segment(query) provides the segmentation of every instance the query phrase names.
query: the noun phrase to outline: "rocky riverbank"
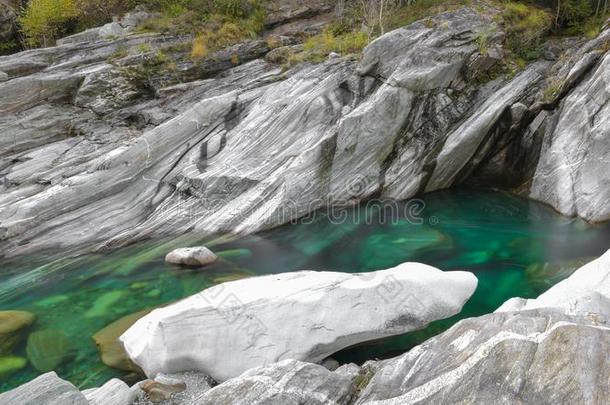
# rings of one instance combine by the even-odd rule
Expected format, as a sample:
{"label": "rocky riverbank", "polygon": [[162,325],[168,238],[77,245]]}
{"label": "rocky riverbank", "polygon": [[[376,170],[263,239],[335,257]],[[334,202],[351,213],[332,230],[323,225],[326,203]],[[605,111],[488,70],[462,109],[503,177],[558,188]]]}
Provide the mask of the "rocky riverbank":
{"label": "rocky riverbank", "polygon": [[[192,37],[139,32],[137,26],[152,16],[142,8],[107,25],[59,40],[57,46],[0,56],[0,257],[5,258],[51,249],[102,250],[161,235],[233,233],[251,233],[276,226],[325,207],[352,205],[374,198],[404,199],[461,184],[500,188],[547,203],[561,213],[599,223],[610,219],[610,50],[610,28],[607,24],[595,38],[557,38],[544,44],[543,57],[511,73],[495,69],[504,63],[506,33],[494,5],[484,4],[443,13],[389,32],[370,43],[360,56],[332,54],[323,62],[279,65],[283,52],[301,48],[302,35],[328,24],[332,10],[323,0],[272,11],[268,15],[266,36],[233,45],[195,60],[191,56]],[[393,269],[357,275],[304,271],[222,283],[175,304],[120,319],[93,336],[106,363],[150,377],[131,386],[115,378],[98,388],[81,391],[52,372],[66,354],[67,338],[57,329],[28,332],[36,317],[28,312],[8,311],[0,314],[1,371],[12,372],[30,363],[44,375],[0,396],[2,404],[269,404],[377,404],[458,402],[551,403],[605,403],[610,375],[604,360],[609,347],[610,251],[532,301],[514,297],[492,314],[466,319],[396,358],[340,365],[329,356],[344,348],[370,340],[411,331],[458,313],[476,288],[476,278],[468,272],[444,272],[421,264],[407,263]],[[112,291],[94,303],[91,316],[125,296]],[[13,347],[25,342],[28,360],[10,354]],[[203,249],[197,263],[212,263],[218,257]],[[167,261],[193,264],[177,253]],[[53,356],[39,356],[42,345]]]}
{"label": "rocky riverbank", "polygon": [[[609,220],[607,173],[610,149],[608,142],[608,28],[593,40],[576,39],[547,45],[546,59],[533,63],[514,75],[489,75],[503,60],[503,27],[496,22],[497,9],[482,6],[444,13],[385,34],[366,47],[360,60],[336,55],[320,64],[301,63],[287,70],[265,59],[273,47],[294,43],[299,37],[284,35],[243,42],[194,62],[190,57],[190,38],[134,33],[130,28],[146,15],[127,15],[111,38],[101,31],[64,40],[57,46],[0,57],[0,94],[0,167],[2,179],[0,205],[0,255],[11,256],[60,246],[97,248],[116,247],[158,234],[234,232],[248,233],[278,225],[330,205],[357,203],[372,197],[405,198],[467,182],[512,190],[550,204],[563,213],[597,221]],[[278,14],[271,34],[295,19]],[[308,15],[324,15],[328,8],[313,8]],[[478,46],[484,36],[485,47]]]}

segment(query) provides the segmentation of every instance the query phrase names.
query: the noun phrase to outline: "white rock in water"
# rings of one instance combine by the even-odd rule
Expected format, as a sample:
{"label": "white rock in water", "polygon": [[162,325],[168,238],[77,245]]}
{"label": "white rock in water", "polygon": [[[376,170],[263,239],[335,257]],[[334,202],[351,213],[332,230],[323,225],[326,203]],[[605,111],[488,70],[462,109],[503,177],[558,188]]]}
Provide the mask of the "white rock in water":
{"label": "white rock in water", "polygon": [[198,370],[221,382],[236,376],[249,369],[286,359],[318,362],[335,352],[352,345],[375,339],[404,333],[425,327],[429,322],[449,317],[459,312],[463,305],[476,289],[477,279],[473,274],[466,272],[443,272],[433,267],[417,263],[404,263],[391,269],[359,274],[328,272],[304,271],[250,278],[221,284],[169,306],[155,310],[139,320],[120,337],[129,356],[150,377],[163,373]]}
{"label": "white rock in water", "polygon": [[542,308],[563,308],[567,314],[577,314],[589,312],[610,316],[610,249],[602,256],[578,269],[568,278],[560,282],[535,299],[512,298],[504,303],[496,312],[504,312]]}
{"label": "white rock in water", "polygon": [[169,263],[195,266],[198,265],[204,265],[212,263],[217,260],[217,256],[211,251],[205,247],[197,247],[179,248],[172,251],[165,256],[165,261]]}

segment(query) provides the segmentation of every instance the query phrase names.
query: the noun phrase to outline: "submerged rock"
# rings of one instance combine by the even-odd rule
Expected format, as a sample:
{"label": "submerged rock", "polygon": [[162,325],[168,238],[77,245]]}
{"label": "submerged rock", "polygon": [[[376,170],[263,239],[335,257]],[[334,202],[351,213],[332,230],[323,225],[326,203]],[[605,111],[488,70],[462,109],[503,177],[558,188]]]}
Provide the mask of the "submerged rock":
{"label": "submerged rock", "polygon": [[306,361],[317,362],[337,351],[357,343],[423,328],[431,321],[448,317],[458,313],[476,288],[477,280],[470,272],[443,272],[433,267],[415,263],[405,263],[392,269],[356,274],[304,271],[257,277],[220,284],[169,306],[155,310],[135,323],[120,338],[132,360],[141,367],[149,377],[161,372],[200,371],[219,381],[234,377],[250,368],[289,358]]}
{"label": "submerged rock", "polygon": [[33,324],[36,318],[35,314],[25,311],[0,311],[0,355],[10,354],[15,346],[22,340],[25,338],[25,332],[29,326]]}
{"label": "submerged rock", "polygon": [[533,309],[540,308],[560,308],[571,314],[597,313],[610,317],[610,249],[602,256],[588,263],[577,270],[568,278],[558,283],[535,299],[513,298],[502,305],[496,312]]}
{"label": "submerged rock", "polygon": [[14,356],[0,356],[0,378],[5,378],[17,371],[23,368],[27,365],[27,359],[22,357]]}
{"label": "submerged rock", "polygon": [[148,309],[121,318],[113,322],[94,334],[92,337],[97,347],[101,357],[102,362],[107,366],[119,369],[131,371],[140,371],[139,367],[134,364],[129,358],[122,344],[119,340],[120,336],[139,319],[147,314],[152,310]]}
{"label": "submerged rock", "polygon": [[553,285],[562,280],[566,279],[578,269],[587,263],[593,261],[596,257],[586,257],[577,259],[540,263],[530,264],[525,270],[525,274],[528,282],[531,286],[540,287],[548,287]]}
{"label": "submerged rock", "polygon": [[101,295],[93,302],[92,306],[89,310],[85,312],[84,317],[89,318],[101,317],[105,316],[115,303],[122,299],[128,293],[123,290],[114,290],[105,293]]}
{"label": "submerged rock", "polygon": [[31,381],[5,393],[0,394],[0,403],[5,405],[89,405],[88,401],[82,393],[70,383],[58,377],[55,372],[49,372],[38,377]]}
{"label": "submerged rock", "polygon": [[166,262],[174,264],[179,264],[193,266],[203,266],[214,262],[217,260],[217,256],[207,248],[203,246],[199,247],[177,248],[166,255],[165,260]]}
{"label": "submerged rock", "polygon": [[238,377],[228,380],[191,401],[184,404],[193,405],[215,405],[220,404],[243,405],[256,405],[271,404],[294,405],[306,404],[311,405],[337,405],[348,404],[353,392],[353,387],[349,379],[338,374],[334,373],[319,365],[288,359],[280,362],[246,371]]}
{"label": "submerged rock", "polygon": [[32,332],[28,337],[26,348],[26,353],[31,364],[40,372],[47,372],[53,370],[71,355],[72,346],[67,336],[59,330],[53,329],[46,329],[38,331]]}

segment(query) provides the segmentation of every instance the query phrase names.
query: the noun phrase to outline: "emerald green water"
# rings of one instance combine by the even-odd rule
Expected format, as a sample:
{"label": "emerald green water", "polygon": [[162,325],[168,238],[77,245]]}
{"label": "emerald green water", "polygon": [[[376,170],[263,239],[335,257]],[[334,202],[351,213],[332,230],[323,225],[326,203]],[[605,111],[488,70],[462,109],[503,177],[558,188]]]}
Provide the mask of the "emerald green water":
{"label": "emerald green water", "polygon": [[[480,281],[477,290],[460,315],[433,323],[425,330],[342,351],[335,356],[339,361],[358,361],[395,354],[406,350],[463,318],[491,312],[512,296],[534,297],[570,274],[570,261],[601,255],[610,245],[610,225],[594,226],[579,220],[559,216],[547,207],[500,192],[458,190],[431,194],[424,197],[425,209],[417,203],[413,211],[420,214],[389,221],[388,213],[375,204],[347,211],[344,220],[334,223],[322,212],[309,223],[291,224],[263,233],[238,239],[219,238],[196,241],[188,237],[143,242],[114,252],[71,257],[62,252],[24,257],[0,263],[0,310],[17,309],[34,312],[38,318],[31,331],[52,330],[48,334],[55,342],[64,340],[62,362],[54,369],[81,389],[96,386],[115,375],[128,380],[138,378],[121,371],[107,368],[101,362],[91,336],[106,325],[126,315],[171,302],[218,283],[248,276],[305,269],[362,272],[390,267],[405,261],[420,261],[447,270],[466,270],[474,272]],[[205,269],[185,269],[166,265],[162,259],[170,249],[196,243],[205,243],[223,259]],[[0,378],[0,393],[25,382],[40,374],[30,363],[25,368]],[[13,351],[16,356],[27,357],[24,342]],[[548,261],[554,265],[541,266]]]}

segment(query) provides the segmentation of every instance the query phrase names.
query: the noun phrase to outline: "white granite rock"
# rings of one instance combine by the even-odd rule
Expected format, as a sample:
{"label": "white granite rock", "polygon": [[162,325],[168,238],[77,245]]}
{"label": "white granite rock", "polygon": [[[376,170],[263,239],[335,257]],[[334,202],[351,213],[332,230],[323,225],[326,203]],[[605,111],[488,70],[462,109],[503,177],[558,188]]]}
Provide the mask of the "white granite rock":
{"label": "white granite rock", "polygon": [[174,304],[155,310],[138,321],[120,337],[130,358],[142,368],[150,378],[161,372],[167,373],[195,370],[208,374],[217,381],[223,381],[236,376],[248,369],[286,359],[318,362],[335,352],[351,345],[379,338],[395,335],[422,328],[432,321],[449,317],[459,312],[466,301],[473,293],[477,284],[476,276],[467,272],[443,272],[433,267],[417,263],[404,263],[391,269],[358,274],[304,271],[257,277],[220,284]]}
{"label": "white granite rock", "polygon": [[179,248],[172,251],[165,256],[165,261],[169,263],[176,264],[189,265],[193,266],[210,264],[217,260],[217,256],[211,251],[205,247],[201,246],[202,247],[197,247]]}

